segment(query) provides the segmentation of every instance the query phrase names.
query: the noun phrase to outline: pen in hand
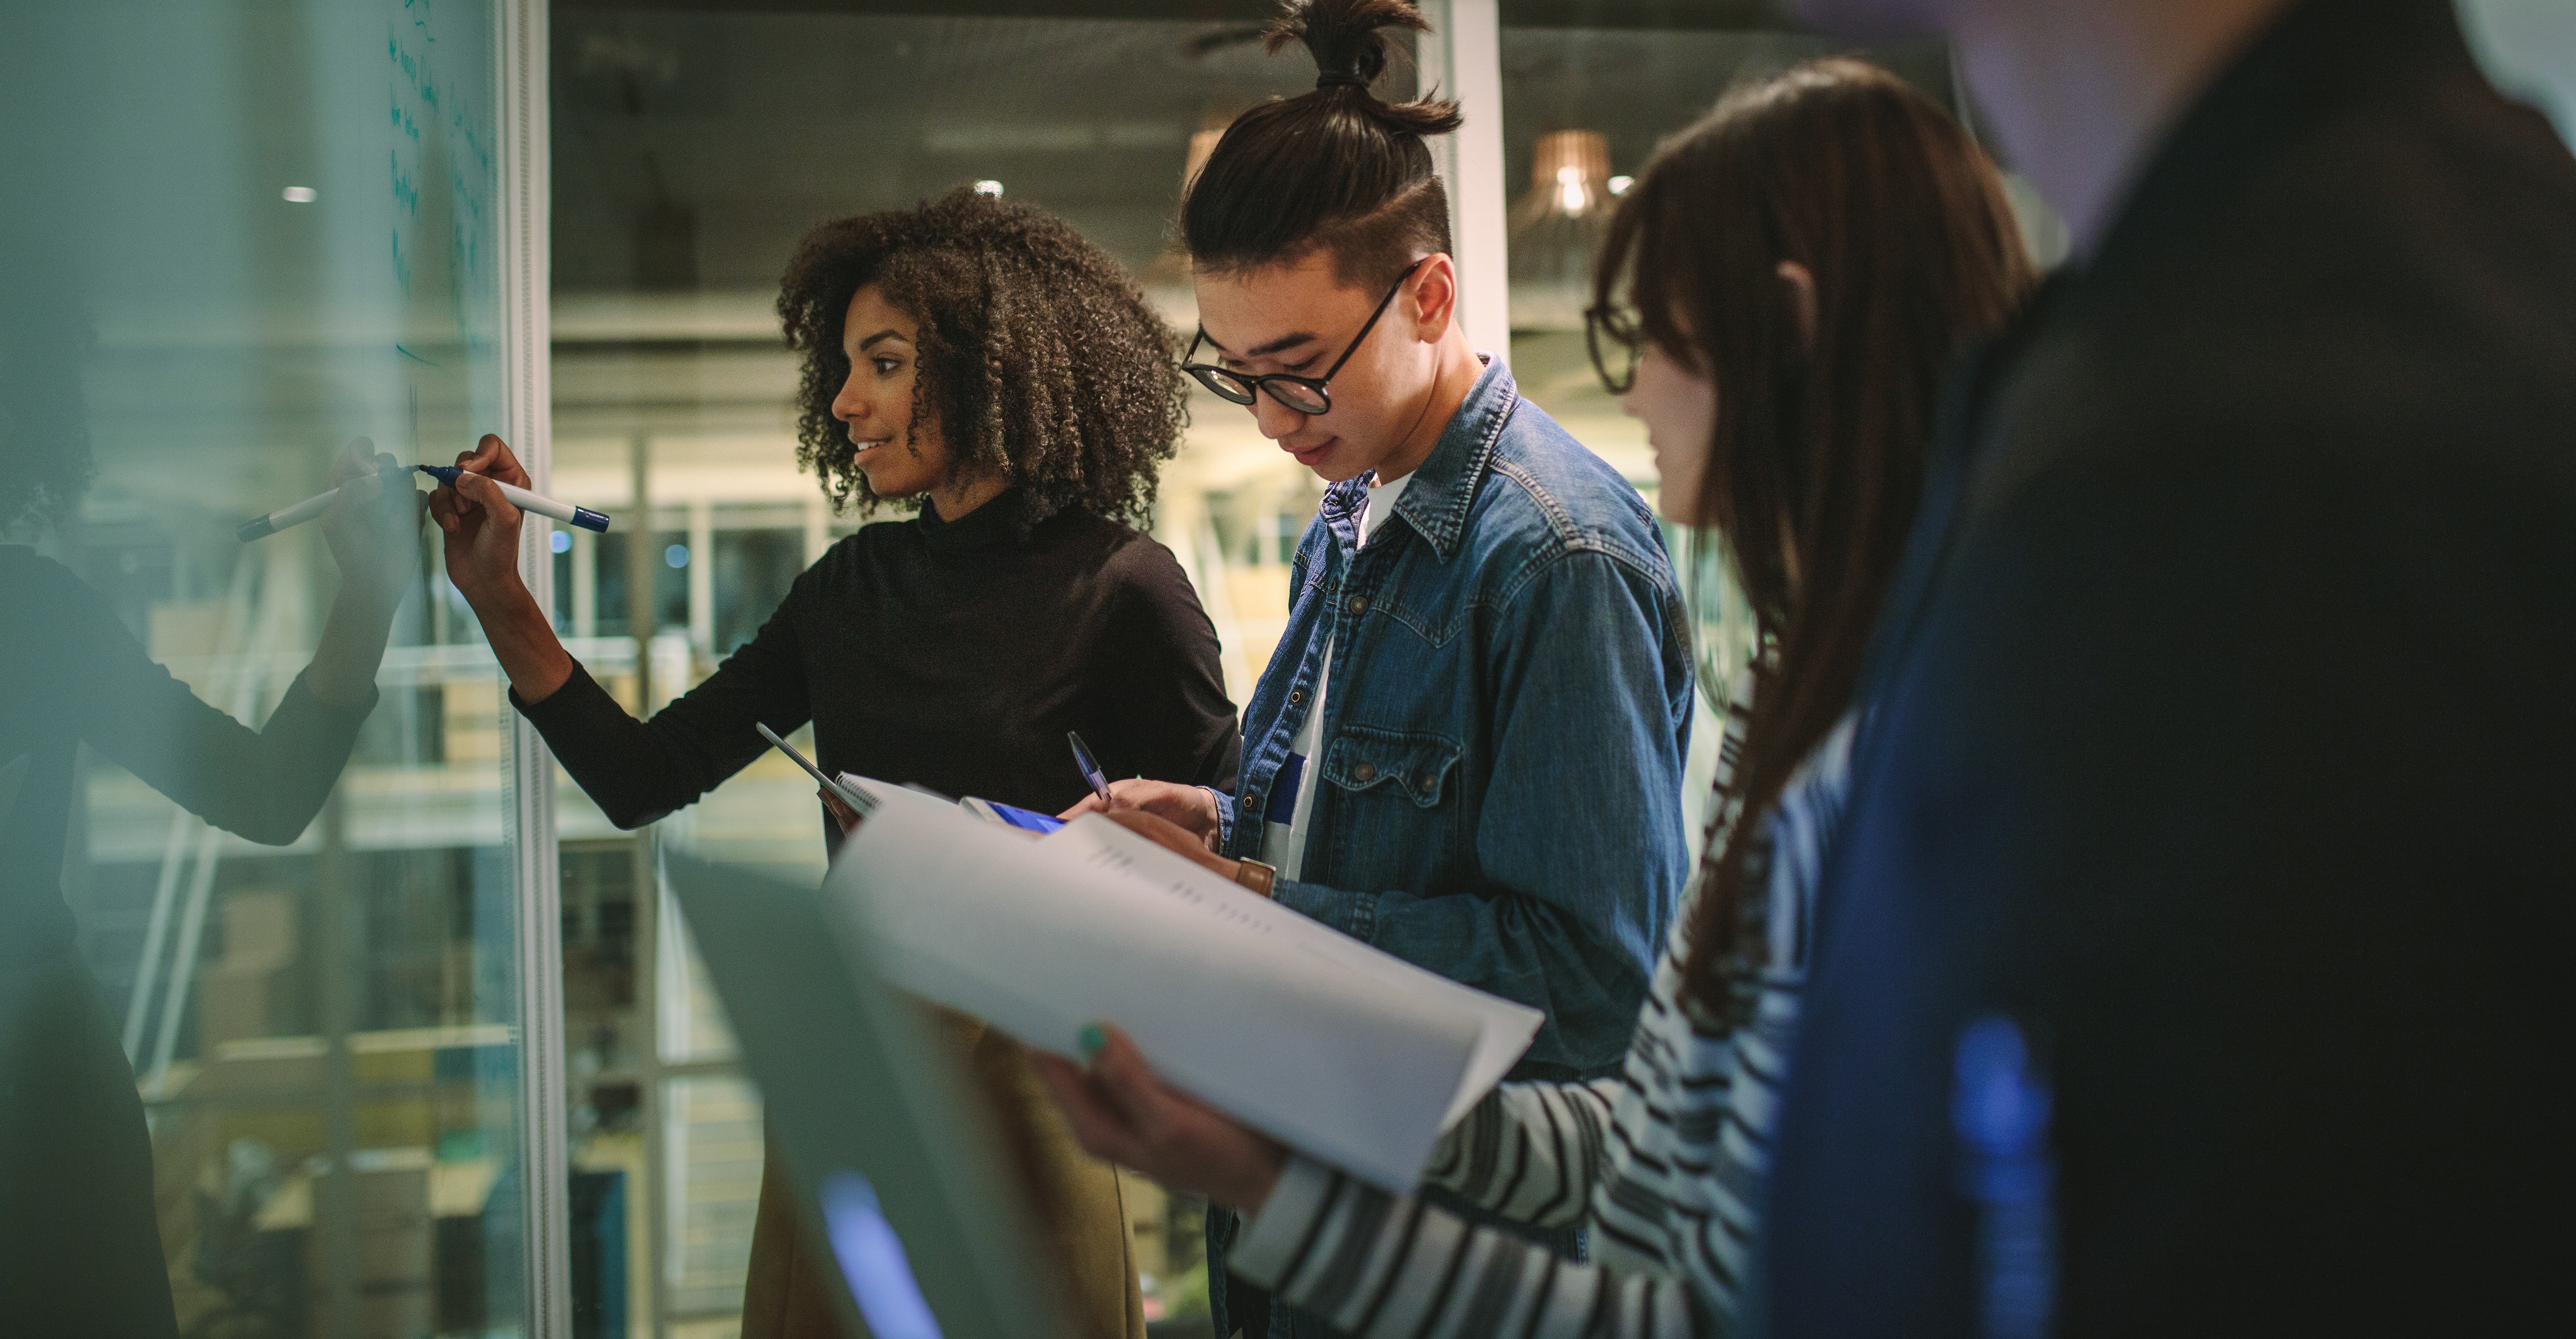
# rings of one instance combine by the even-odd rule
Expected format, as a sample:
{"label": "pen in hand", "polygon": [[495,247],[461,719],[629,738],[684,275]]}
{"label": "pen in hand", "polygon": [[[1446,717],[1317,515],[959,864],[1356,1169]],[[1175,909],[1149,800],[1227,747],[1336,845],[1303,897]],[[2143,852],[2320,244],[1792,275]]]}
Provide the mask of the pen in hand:
{"label": "pen in hand", "polygon": [[[1123,783],[1124,797],[1114,794],[1105,773],[1077,732],[1068,731],[1068,739],[1077,767],[1096,800],[1098,811],[1129,827],[1129,819],[1149,815],[1195,836],[1210,854],[1216,851],[1221,839],[1221,822],[1214,793],[1205,786],[1178,784],[1140,779]],[[1091,811],[1088,800],[1078,802],[1057,817],[1070,821]]]}
{"label": "pen in hand", "polygon": [[1104,811],[1114,807],[1110,788],[1104,773],[1076,731],[1068,730],[1068,741],[1078,769],[1099,800]]}

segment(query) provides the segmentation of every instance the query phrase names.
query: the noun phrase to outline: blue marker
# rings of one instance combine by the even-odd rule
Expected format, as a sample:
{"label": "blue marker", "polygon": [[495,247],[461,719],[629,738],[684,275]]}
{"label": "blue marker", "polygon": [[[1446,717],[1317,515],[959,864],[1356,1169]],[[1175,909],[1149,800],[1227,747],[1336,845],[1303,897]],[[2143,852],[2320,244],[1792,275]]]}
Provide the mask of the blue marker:
{"label": "blue marker", "polygon": [[[508,500],[523,510],[596,532],[606,532],[611,525],[607,515],[539,495],[500,481],[492,481]],[[311,520],[323,514],[339,492],[335,489],[243,524],[237,530],[237,539],[246,543]],[[380,476],[389,479],[417,470],[451,486],[464,471],[457,466],[399,466],[380,472]]]}

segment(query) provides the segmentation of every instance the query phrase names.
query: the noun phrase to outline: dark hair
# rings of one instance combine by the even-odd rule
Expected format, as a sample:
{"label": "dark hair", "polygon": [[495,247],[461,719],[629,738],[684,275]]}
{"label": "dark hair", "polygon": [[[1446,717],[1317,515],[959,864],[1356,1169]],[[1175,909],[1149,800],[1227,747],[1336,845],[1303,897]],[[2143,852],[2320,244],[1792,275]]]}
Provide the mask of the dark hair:
{"label": "dark hair", "polygon": [[[1740,1018],[1750,1001],[1730,995],[1727,970],[1760,963],[1767,948],[1748,858],[1791,774],[1845,713],[1880,604],[1914,522],[1934,408],[1946,367],[1967,343],[2000,329],[2032,284],[2030,264],[1994,166],[1954,118],[1892,74],[1858,59],[1815,60],[1726,95],[1706,118],[1662,144],[1614,212],[1596,272],[1595,308],[1610,309],[1623,286],[1635,310],[1633,333],[1715,381],[1719,410],[1702,487],[1702,538],[1721,537],[1760,631],[1745,744],[1712,823],[1689,928],[1684,995],[1715,1014]],[[1799,263],[1813,276],[1816,324],[1810,341],[1776,266]]]}
{"label": "dark hair", "polygon": [[1392,28],[1427,33],[1430,26],[1407,0],[1287,0],[1264,45],[1274,54],[1292,41],[1303,41],[1321,72],[1316,90],[1296,97],[1270,100],[1247,111],[1229,126],[1188,189],[1182,210],[1182,242],[1194,266],[1205,272],[1234,272],[1301,258],[1319,246],[1333,256],[1337,280],[1357,287],[1383,287],[1421,256],[1450,250],[1449,205],[1423,137],[1453,131],[1462,123],[1456,103],[1426,98],[1390,105],[1368,89],[1386,67]]}
{"label": "dark hair", "polygon": [[912,431],[930,413],[949,449],[951,478],[1001,475],[1015,484],[1024,525],[1075,505],[1112,520],[1141,525],[1152,505],[1159,463],[1173,457],[1186,419],[1186,383],[1177,368],[1178,343],[1127,271],[1065,222],[1034,208],[961,188],[933,202],[824,224],[805,235],[787,269],[777,306],[789,346],[804,355],[798,395],[799,463],[813,468],[836,507],[880,501],[854,463],[855,447],[830,407],[851,369],[842,345],[847,304],[869,283],[919,324]]}

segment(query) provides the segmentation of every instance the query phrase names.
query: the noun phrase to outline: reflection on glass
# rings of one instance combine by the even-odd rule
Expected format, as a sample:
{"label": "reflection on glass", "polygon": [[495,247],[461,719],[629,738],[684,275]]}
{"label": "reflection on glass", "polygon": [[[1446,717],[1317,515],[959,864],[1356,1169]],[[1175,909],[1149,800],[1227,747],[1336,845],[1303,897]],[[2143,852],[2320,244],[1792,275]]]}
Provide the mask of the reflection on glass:
{"label": "reflection on glass", "polygon": [[[76,1191],[31,1194],[21,1177],[66,1086],[0,1112],[0,1333],[378,1336],[520,1332],[524,1322],[514,900],[499,701],[489,656],[424,569],[409,498],[396,495],[353,549],[348,514],[243,543],[237,524],[327,489],[334,452],[360,437],[403,464],[447,459],[501,413],[493,8],[467,0],[7,7],[0,24],[0,491],[64,477],[49,518],[6,505],[0,608],[74,589],[82,643],[122,656],[111,674],[64,660],[12,677],[57,640],[19,619],[0,638],[0,915],[0,1049],[37,1035],[79,1061],[106,1103],[94,1132],[130,1118],[131,1143],[83,1170]],[[43,963],[17,912],[46,906],[61,946]],[[96,1270],[113,1277],[115,1315],[85,1311]],[[10,788],[17,756],[46,773],[41,788]],[[85,1235],[132,1205],[118,1241]],[[94,477],[56,473],[86,447]],[[39,1277],[50,1251],[78,1264]]]}

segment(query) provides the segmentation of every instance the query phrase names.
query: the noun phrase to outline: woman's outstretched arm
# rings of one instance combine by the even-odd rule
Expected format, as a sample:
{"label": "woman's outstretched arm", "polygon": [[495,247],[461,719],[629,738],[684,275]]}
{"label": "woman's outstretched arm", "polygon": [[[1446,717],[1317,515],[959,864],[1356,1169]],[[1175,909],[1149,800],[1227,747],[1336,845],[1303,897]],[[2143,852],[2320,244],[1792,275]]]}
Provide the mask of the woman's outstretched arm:
{"label": "woman's outstretched arm", "polygon": [[[794,624],[786,606],[705,680],[647,720],[638,720],[597,683],[563,645],[518,570],[522,514],[490,481],[529,487],[530,479],[500,438],[488,434],[456,463],[469,471],[431,495],[429,509],[443,531],[447,573],[475,612],[511,684],[512,703],[542,732],[554,754],[615,825],[638,828],[694,801],[765,751],[755,722],[785,735],[808,721],[811,710]],[[793,605],[807,588],[802,579],[787,599]]]}

